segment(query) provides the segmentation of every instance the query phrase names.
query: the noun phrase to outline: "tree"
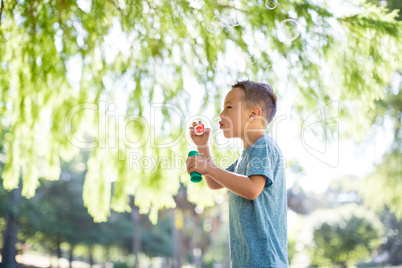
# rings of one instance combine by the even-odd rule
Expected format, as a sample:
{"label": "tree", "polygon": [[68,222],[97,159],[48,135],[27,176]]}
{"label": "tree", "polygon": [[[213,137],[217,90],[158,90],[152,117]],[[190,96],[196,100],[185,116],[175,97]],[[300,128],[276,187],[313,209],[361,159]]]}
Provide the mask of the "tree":
{"label": "tree", "polygon": [[[173,196],[178,192],[180,180],[188,185],[189,197],[203,206],[213,204],[213,194],[202,190],[202,185],[188,184],[186,173],[173,165],[172,155],[185,156],[187,152],[187,141],[183,140],[185,116],[176,121],[172,107],[180,107],[182,114],[190,114],[188,103],[181,96],[186,93],[186,77],[193,76],[205,88],[204,107],[219,111],[223,96],[218,88],[226,88],[238,78],[244,76],[256,80],[271,80],[279,89],[290,88],[297,94],[297,111],[312,111],[319,102],[329,103],[334,97],[346,103],[340,110],[340,118],[348,118],[351,110],[361,127],[360,135],[367,127],[366,112],[373,108],[374,100],[384,97],[383,87],[391,82],[391,73],[401,66],[401,24],[395,20],[396,12],[389,13],[385,8],[367,4],[358,7],[355,15],[338,15],[328,6],[298,0],[283,2],[274,10],[267,10],[262,0],[256,2],[202,1],[121,1],[114,0],[84,1],[1,1],[0,15],[0,103],[1,125],[9,127],[2,142],[7,155],[3,177],[4,187],[9,190],[17,187],[21,170],[23,183],[22,196],[33,197],[39,178],[57,180],[60,174],[60,158],[67,161],[78,154],[79,148],[91,149],[83,194],[84,202],[95,221],[105,221],[110,214],[110,208],[121,212],[130,210],[129,195],[136,195],[136,204],[143,214],[148,213],[155,223],[158,209],[175,207]],[[301,27],[301,36],[293,41],[279,39],[279,22],[290,17],[297,20]],[[130,166],[130,158],[133,154],[143,160],[169,159],[167,166],[158,161],[154,169]],[[153,108],[150,103],[163,103],[159,111],[164,122],[148,122],[144,120]],[[153,146],[175,141],[178,136],[178,143],[167,148]],[[119,122],[119,117],[113,113],[118,106],[125,118]],[[214,61],[223,61],[224,68],[212,68]],[[235,59],[236,65],[222,60],[229,57]],[[268,65],[273,66],[268,74],[264,71]],[[218,157],[223,155],[214,147]],[[116,180],[111,194],[112,180]],[[108,105],[115,101],[119,106]]]}
{"label": "tree", "polygon": [[9,205],[7,210],[6,219],[6,227],[4,231],[3,247],[1,253],[2,257],[2,261],[0,267],[5,268],[17,268],[17,263],[15,258],[17,253],[16,245],[17,241],[18,221],[18,205],[20,201],[21,195],[20,188],[18,188],[13,190],[11,195],[11,199],[8,203]]}
{"label": "tree", "polygon": [[321,214],[321,221],[314,227],[313,236],[313,241],[314,245],[311,250],[312,260],[312,265],[331,265],[335,264],[345,268],[347,264],[352,264],[361,261],[371,255],[378,247],[381,243],[381,239],[383,231],[383,226],[375,214],[364,208],[354,205],[350,205],[346,207],[341,207],[337,209],[329,211],[325,214],[321,211],[316,212]]}
{"label": "tree", "polygon": [[391,10],[398,10],[399,16],[395,18],[398,20],[402,20],[401,12],[402,10],[402,4],[400,1],[396,0],[378,1],[380,0],[370,0],[369,2],[384,6],[385,5]]}
{"label": "tree", "polygon": [[379,250],[380,253],[387,252],[388,254],[388,259],[385,263],[392,265],[397,265],[402,263],[402,254],[401,256],[402,248],[402,242],[401,244],[402,236],[402,220],[398,221],[394,214],[390,213],[389,214],[389,210],[385,210],[381,215],[382,223],[383,221],[386,230],[388,230],[385,235],[384,243],[381,246]]}
{"label": "tree", "polygon": [[[5,268],[16,268],[17,266],[16,259],[15,259],[17,252],[16,245],[17,241],[18,223],[19,206],[21,198],[21,182],[18,188],[6,193],[1,185],[0,188],[0,216],[4,217],[6,221],[5,223],[5,227],[2,234],[2,251],[1,249],[2,262],[0,263],[0,267]],[[4,159],[4,148],[0,142],[0,175],[4,168],[4,163],[2,159]],[[2,132],[0,132],[0,137],[2,141],[3,139]]]}
{"label": "tree", "polygon": [[[376,113],[370,113],[373,124],[373,129],[376,127],[385,127],[385,124],[391,124],[393,133],[393,139],[390,147],[382,157],[381,162],[376,165],[374,172],[367,176],[361,190],[362,195],[372,207],[381,212],[386,207],[400,219],[402,219],[402,211],[400,207],[402,199],[399,193],[402,189],[402,169],[400,165],[402,158],[402,113],[400,112],[402,108],[402,84],[400,80],[402,77],[402,73],[395,73],[396,81],[399,81],[394,88],[390,87],[387,90],[387,94],[385,98],[376,102]],[[371,198],[374,194],[377,198]]]}
{"label": "tree", "polygon": [[[25,243],[37,251],[48,253],[52,256],[62,257],[62,244],[70,246],[70,261],[73,261],[72,250],[78,246],[87,248],[89,253],[88,259],[91,264],[112,261],[110,257],[106,256],[102,259],[93,254],[93,249],[103,247],[106,251],[110,248],[118,248],[122,256],[129,256],[133,251],[134,241],[133,232],[137,235],[142,244],[137,253],[142,253],[151,258],[156,257],[162,257],[167,260],[173,257],[172,245],[178,241],[172,239],[172,222],[171,211],[167,210],[159,211],[159,222],[154,226],[147,217],[140,217],[135,223],[129,213],[120,213],[112,212],[107,223],[94,223],[83,204],[82,195],[82,185],[85,172],[79,173],[73,171],[74,167],[82,159],[76,159],[68,163],[63,163],[61,180],[55,181],[40,180],[41,186],[34,197],[30,199],[24,198],[12,208],[12,194],[0,189],[0,218],[6,218],[12,209],[14,218],[11,222],[18,226],[19,243]],[[13,264],[6,261],[8,256],[15,260],[15,245],[17,241],[17,228],[13,231],[14,240],[4,244],[5,254],[1,254],[6,265]],[[194,206],[188,207],[188,201],[181,200],[195,215]],[[184,236],[190,241],[194,238],[192,233]],[[184,251],[188,254],[192,254],[193,250],[189,248]],[[190,226],[191,229],[194,233],[194,226]],[[192,220],[193,215],[189,218]]]}

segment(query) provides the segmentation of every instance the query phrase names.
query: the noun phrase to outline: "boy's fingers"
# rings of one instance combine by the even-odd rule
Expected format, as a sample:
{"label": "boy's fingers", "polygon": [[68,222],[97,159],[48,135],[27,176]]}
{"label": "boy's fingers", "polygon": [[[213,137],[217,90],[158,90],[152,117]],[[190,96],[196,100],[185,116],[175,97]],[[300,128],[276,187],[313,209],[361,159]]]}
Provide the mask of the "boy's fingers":
{"label": "boy's fingers", "polygon": [[187,168],[191,167],[194,163],[196,159],[195,160],[195,156],[191,156],[187,158],[186,162]]}
{"label": "boy's fingers", "polygon": [[199,156],[191,156],[187,158],[186,163],[187,167],[190,167],[196,164],[194,163],[196,162],[198,158],[202,158]]}
{"label": "boy's fingers", "polygon": [[191,174],[192,172],[196,172],[195,171],[193,167],[190,169],[188,169],[188,174]]}
{"label": "boy's fingers", "polygon": [[194,165],[190,166],[187,168],[188,175],[189,174],[194,171]]}
{"label": "boy's fingers", "polygon": [[197,122],[194,122],[192,123],[193,127],[197,125]]}
{"label": "boy's fingers", "polygon": [[[210,132],[211,128],[204,128],[204,132]],[[189,127],[190,132],[191,131],[194,131],[194,127]]]}

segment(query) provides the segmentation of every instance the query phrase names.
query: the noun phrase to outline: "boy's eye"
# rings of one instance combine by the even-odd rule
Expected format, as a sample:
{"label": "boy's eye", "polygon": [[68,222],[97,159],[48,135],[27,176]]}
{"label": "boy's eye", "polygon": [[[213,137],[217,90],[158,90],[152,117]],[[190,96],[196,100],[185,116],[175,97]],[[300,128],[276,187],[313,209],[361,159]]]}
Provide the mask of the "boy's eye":
{"label": "boy's eye", "polygon": [[228,109],[233,107],[227,106],[227,110]]}

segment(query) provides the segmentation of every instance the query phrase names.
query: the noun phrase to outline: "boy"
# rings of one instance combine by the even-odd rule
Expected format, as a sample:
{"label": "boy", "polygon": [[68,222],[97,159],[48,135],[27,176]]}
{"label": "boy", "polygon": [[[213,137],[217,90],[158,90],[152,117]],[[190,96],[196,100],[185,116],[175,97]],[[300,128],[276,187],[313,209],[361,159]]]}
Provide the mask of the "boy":
{"label": "boy", "polygon": [[287,246],[287,201],[284,169],[280,150],[276,143],[265,133],[267,125],[271,122],[276,112],[276,97],[272,89],[268,84],[249,81],[242,81],[235,84],[226,96],[223,110],[220,115],[220,126],[226,138],[242,138],[244,149],[240,158],[224,170],[216,167],[212,160],[208,145],[210,129],[206,129],[204,134],[200,136],[194,134],[194,129],[190,126],[190,131],[192,139],[196,145],[200,156],[187,157],[187,173],[197,172],[203,175],[209,188],[214,190],[224,188],[230,190],[229,207],[230,245],[232,267],[288,267]]}

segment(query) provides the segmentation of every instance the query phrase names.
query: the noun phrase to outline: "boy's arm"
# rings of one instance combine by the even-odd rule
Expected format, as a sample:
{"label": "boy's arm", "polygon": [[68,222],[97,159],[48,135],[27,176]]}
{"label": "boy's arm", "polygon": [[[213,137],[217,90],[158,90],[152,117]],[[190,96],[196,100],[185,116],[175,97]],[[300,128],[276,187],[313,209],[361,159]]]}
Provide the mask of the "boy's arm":
{"label": "boy's arm", "polygon": [[265,176],[261,175],[252,175],[248,177],[244,175],[237,174],[217,167],[215,165],[211,165],[208,169],[208,173],[205,174],[205,178],[207,174],[218,184],[221,185],[231,191],[247,199],[252,200],[256,199],[261,193],[265,186],[266,180]]}
{"label": "boy's arm", "polygon": [[263,175],[255,175],[247,176],[238,174],[216,167],[211,158],[207,159],[210,155],[209,150],[205,147],[198,152],[203,154],[200,156],[191,156],[187,158],[187,171],[190,175],[193,172],[197,172],[205,176],[208,186],[212,189],[221,189],[218,187],[222,186],[235,193],[247,199],[252,200],[256,199],[260,194],[264,188],[266,183],[267,177]]}
{"label": "boy's arm", "polygon": [[[207,160],[208,162],[212,162],[212,157],[210,152],[209,147],[205,146],[199,146],[201,147],[197,147],[198,152],[200,156]],[[204,176],[207,184],[210,189],[215,190],[221,189],[225,187],[223,186],[209,176],[205,174]],[[214,166],[213,162],[212,165]]]}

